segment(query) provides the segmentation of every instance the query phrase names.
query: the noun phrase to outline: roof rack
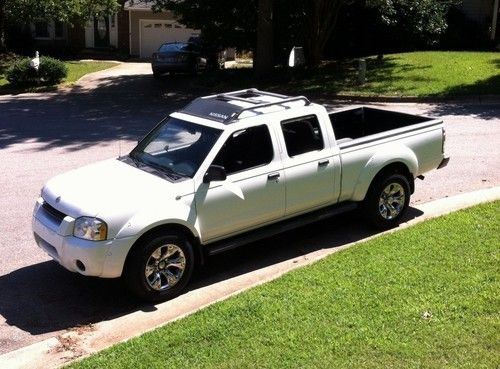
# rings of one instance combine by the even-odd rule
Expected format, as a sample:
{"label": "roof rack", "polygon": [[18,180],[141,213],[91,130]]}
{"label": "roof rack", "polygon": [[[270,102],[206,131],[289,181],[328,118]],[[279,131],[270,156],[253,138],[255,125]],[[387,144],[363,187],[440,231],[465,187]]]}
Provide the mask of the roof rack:
{"label": "roof rack", "polygon": [[310,104],[310,101],[304,96],[299,96],[295,97],[292,97],[284,99],[280,101],[273,102],[269,102],[257,104],[251,107],[242,108],[239,112],[235,113],[228,118],[224,123],[228,123],[239,118],[239,117],[243,112],[252,110],[260,108],[263,108],[276,105],[283,105],[281,104],[297,101],[304,101],[304,102],[306,106]]}
{"label": "roof rack", "polygon": [[[310,101],[304,96],[299,96],[293,97],[259,90],[254,88],[249,89],[234,91],[226,93],[199,98],[194,101],[183,109],[183,112],[194,115],[218,121],[222,123],[227,124],[237,119],[243,112],[292,102],[297,101],[303,101],[305,106],[310,105]],[[268,96],[280,98],[281,100],[272,102],[254,99],[261,96]],[[240,101],[254,105],[247,107],[242,107],[232,104],[224,104],[230,101]],[[211,109],[217,107],[220,112],[215,112]]]}

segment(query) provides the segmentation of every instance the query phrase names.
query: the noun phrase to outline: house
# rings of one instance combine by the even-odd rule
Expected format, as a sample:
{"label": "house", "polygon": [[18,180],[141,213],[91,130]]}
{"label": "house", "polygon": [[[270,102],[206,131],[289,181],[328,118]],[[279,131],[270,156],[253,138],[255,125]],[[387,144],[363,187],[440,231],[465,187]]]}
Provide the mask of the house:
{"label": "house", "polygon": [[117,49],[124,53],[141,58],[149,58],[164,42],[186,41],[192,36],[199,35],[200,31],[187,28],[176,20],[172,13],[168,11],[154,13],[151,9],[151,2],[136,1],[132,2],[126,1],[118,12],[112,15],[92,18],[83,26],[76,25],[72,27],[60,22],[48,21],[42,21],[31,24],[31,35],[39,46],[70,47],[76,49]]}
{"label": "house", "polygon": [[192,36],[200,35],[200,31],[188,28],[176,21],[172,13],[168,11],[160,13],[154,13],[151,9],[151,3],[139,2],[135,1],[132,6],[128,0],[124,6],[123,12],[128,12],[129,29],[129,54],[143,58],[150,57],[152,53],[156,51],[160,45],[166,42],[186,41]]}

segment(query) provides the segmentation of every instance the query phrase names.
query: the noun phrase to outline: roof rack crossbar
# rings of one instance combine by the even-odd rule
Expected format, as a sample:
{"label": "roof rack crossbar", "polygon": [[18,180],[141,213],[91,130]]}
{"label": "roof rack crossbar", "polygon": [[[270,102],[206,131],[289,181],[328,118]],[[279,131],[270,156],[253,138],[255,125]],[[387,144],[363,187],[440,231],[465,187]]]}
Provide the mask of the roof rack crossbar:
{"label": "roof rack crossbar", "polygon": [[248,98],[244,98],[237,96],[218,95],[217,94],[217,99],[226,101],[231,100],[241,101],[243,102],[255,104],[258,104],[263,103],[256,100],[252,100]]}
{"label": "roof rack crossbar", "polygon": [[285,99],[278,101],[254,105],[254,106],[243,108],[238,112],[232,115],[224,121],[224,123],[228,123],[238,118],[243,112],[252,110],[262,108],[268,107],[276,105],[280,105],[291,102],[298,101],[304,101],[305,106],[306,106],[310,105],[310,101],[304,96],[296,96],[298,97],[293,97]]}
{"label": "roof rack crossbar", "polygon": [[[289,96],[270,92],[262,91],[259,90],[255,88],[249,88],[251,89],[240,90],[224,93],[215,95],[216,98],[223,99],[233,99],[242,98],[236,95],[247,93],[248,94],[253,94],[263,96],[269,96],[281,98],[289,98]],[[251,100],[247,102],[255,102]]]}

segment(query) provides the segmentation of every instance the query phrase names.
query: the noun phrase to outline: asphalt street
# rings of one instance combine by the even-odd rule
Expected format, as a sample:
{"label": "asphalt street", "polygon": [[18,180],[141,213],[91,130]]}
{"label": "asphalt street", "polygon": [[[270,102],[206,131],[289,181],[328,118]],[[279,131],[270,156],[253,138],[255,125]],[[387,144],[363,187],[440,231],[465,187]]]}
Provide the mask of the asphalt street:
{"label": "asphalt street", "polygon": [[[159,82],[154,80],[143,64],[127,75],[116,73],[93,78],[69,91],[57,93],[10,95],[0,96],[0,206],[2,213],[0,220],[0,354],[10,351],[55,335],[59,332],[151,307],[142,305],[130,299],[119,280],[103,280],[83,277],[67,272],[49,259],[35,244],[31,231],[31,211],[43,184],[52,176],[83,165],[127,153],[144,134],[165,115],[188,102],[197,92],[177,88],[185,82],[182,77]],[[452,159],[447,168],[427,174],[425,181],[418,181],[412,203],[420,203],[465,192],[500,185],[500,101],[486,104],[472,103],[410,104],[377,104],[389,109],[438,117],[444,119],[447,135],[447,151]],[[247,248],[212,258],[192,283],[191,289],[197,288],[320,248],[327,241],[332,248],[364,237],[372,233],[353,213],[273,238]],[[410,211],[409,217],[417,217],[419,212]]]}

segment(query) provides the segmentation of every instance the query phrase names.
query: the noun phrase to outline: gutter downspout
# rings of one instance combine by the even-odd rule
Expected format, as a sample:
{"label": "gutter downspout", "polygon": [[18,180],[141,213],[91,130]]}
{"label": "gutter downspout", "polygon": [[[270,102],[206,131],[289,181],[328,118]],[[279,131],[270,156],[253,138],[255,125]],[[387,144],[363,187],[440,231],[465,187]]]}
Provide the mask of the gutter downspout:
{"label": "gutter downspout", "polygon": [[493,8],[492,26],[491,29],[491,40],[495,40],[497,23],[499,8],[499,0],[495,0]]}

